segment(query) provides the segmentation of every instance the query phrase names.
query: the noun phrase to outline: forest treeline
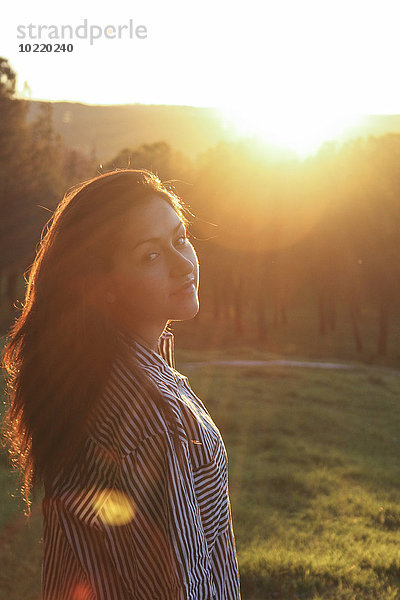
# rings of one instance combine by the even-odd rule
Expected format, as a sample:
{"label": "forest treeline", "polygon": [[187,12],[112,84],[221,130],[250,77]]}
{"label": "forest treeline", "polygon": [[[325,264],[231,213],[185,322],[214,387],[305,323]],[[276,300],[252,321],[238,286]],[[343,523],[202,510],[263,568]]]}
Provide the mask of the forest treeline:
{"label": "forest treeline", "polygon": [[[221,140],[232,141],[238,137],[235,130],[226,120],[222,120],[218,110],[204,107],[140,104],[118,105],[89,105],[81,103],[52,101],[54,129],[62,136],[68,146],[85,153],[95,152],[100,161],[113,157],[123,148],[164,140],[192,159]],[[34,120],[43,103],[42,101],[28,100],[28,120]],[[394,127],[400,130],[400,119],[392,123],[370,123],[371,133],[375,133],[376,126],[381,133],[381,128]],[[29,90],[25,90],[24,95],[29,97]]]}
{"label": "forest treeline", "polygon": [[123,149],[107,164],[99,165],[94,152],[88,154],[69,148],[53,128],[51,104],[42,104],[33,121],[27,118],[27,104],[15,97],[15,74],[6,59],[0,58],[0,270],[2,323],[3,331],[17,314],[16,302],[23,274],[32,262],[42,229],[67,188],[82,180],[117,167],[147,168],[153,170],[182,196],[191,213],[191,233],[201,263],[201,320],[225,323],[239,339],[245,340],[251,321],[258,342],[268,348],[271,328],[290,327],[292,315],[302,304],[310,307],[310,330],[321,336],[329,335],[337,327],[338,307],[344,308],[355,352],[362,354],[366,344],[360,316],[366,308],[376,321],[375,355],[387,356],[389,334],[399,319],[400,197],[400,134],[354,139],[343,144],[327,143],[314,155],[305,160],[279,157],[272,150],[253,139],[218,143],[193,160],[163,140]]}

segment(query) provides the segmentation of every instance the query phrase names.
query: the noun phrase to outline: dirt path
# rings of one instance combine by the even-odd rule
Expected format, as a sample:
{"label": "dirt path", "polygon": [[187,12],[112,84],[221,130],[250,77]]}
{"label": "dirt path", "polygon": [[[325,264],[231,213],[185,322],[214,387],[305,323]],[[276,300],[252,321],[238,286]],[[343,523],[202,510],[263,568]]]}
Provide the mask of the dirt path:
{"label": "dirt path", "polygon": [[400,370],[393,369],[389,367],[371,365],[340,363],[319,361],[319,362],[283,359],[276,359],[272,360],[217,360],[190,362],[186,362],[182,364],[182,368],[195,368],[210,365],[234,367],[267,367],[278,366],[291,367],[312,368],[344,370],[359,370],[371,372],[372,371],[400,376]]}

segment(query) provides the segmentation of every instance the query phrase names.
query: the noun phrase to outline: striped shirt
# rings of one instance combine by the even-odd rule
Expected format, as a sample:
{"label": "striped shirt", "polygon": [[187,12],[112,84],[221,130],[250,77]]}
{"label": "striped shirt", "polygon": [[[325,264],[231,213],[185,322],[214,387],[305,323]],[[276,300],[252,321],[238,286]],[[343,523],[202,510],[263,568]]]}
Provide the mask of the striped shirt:
{"label": "striped shirt", "polygon": [[134,376],[127,363],[119,357],[115,359],[96,412],[98,418],[91,420],[84,456],[85,477],[80,479],[82,464],[76,466],[68,477],[57,476],[42,501],[44,554],[42,569],[43,600],[241,600],[240,585],[228,487],[228,466],[226,450],[220,433],[203,403],[193,392],[187,378],[175,369],[173,332],[164,332],[159,339],[157,352],[149,348],[136,338],[120,331],[120,337],[169,405],[176,420],[184,460],[178,460],[170,425],[149,392]]}

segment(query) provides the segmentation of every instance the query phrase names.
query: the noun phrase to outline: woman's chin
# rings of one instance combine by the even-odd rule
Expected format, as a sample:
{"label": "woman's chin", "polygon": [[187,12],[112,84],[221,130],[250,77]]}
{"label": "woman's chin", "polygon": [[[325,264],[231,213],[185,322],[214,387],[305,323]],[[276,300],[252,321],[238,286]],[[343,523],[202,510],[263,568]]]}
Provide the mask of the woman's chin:
{"label": "woman's chin", "polygon": [[169,317],[170,320],[177,321],[189,320],[195,317],[199,311],[199,304],[197,300],[192,300],[194,301],[182,303],[180,306],[175,306],[173,311],[171,311],[172,316]]}

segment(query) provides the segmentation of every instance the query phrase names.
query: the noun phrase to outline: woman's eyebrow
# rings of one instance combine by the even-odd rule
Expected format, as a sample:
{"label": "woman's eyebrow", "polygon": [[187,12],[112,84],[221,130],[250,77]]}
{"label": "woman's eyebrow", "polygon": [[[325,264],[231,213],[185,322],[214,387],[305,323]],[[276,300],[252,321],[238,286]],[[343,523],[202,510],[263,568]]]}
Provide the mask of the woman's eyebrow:
{"label": "woman's eyebrow", "polygon": [[[139,241],[133,248],[134,251],[138,246],[139,246],[147,242],[159,241],[163,238],[155,237],[154,238],[150,238],[143,240]],[[184,224],[181,220],[176,227],[171,231],[172,235],[174,235]]]}

